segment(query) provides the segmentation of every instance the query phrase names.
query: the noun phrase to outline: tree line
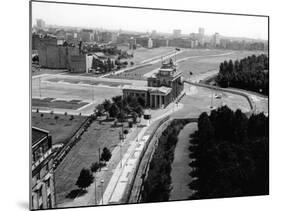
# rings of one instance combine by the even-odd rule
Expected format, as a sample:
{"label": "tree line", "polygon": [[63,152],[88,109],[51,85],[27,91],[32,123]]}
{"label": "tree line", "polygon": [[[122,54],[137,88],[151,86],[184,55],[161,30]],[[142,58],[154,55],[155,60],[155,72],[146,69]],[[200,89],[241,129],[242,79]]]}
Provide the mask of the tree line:
{"label": "tree line", "polygon": [[134,123],[136,123],[138,117],[141,117],[143,113],[143,110],[145,106],[145,102],[144,98],[140,97],[130,96],[126,97],[120,96],[116,96],[109,100],[107,99],[102,103],[96,106],[96,111],[97,116],[100,116],[106,113],[109,117],[113,118],[117,118],[120,122],[123,122],[130,117],[132,118]]}
{"label": "tree line", "polygon": [[234,63],[232,60],[221,62],[219,69],[219,73],[216,79],[217,84],[223,87],[234,87],[244,89],[261,93],[267,95],[269,94],[269,60],[267,55],[263,54],[257,56],[255,55],[249,56],[239,61],[237,59]]}
{"label": "tree line", "polygon": [[263,113],[257,114],[252,114],[249,118],[239,110],[233,111],[226,106],[222,107],[212,111],[210,115],[205,112],[200,115],[198,121],[198,130],[191,136],[190,157],[193,161],[188,165],[193,168],[190,174],[194,179],[189,185],[195,192],[191,198],[192,199],[212,198],[231,197],[269,194],[269,119]]}

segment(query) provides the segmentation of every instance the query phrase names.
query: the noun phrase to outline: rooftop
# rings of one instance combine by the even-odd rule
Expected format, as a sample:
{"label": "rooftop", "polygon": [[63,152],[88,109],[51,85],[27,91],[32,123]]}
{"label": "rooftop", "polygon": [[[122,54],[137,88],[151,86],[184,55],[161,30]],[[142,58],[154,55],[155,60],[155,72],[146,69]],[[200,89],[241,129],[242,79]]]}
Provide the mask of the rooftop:
{"label": "rooftop", "polygon": [[46,136],[48,136],[49,132],[45,130],[35,127],[32,127],[32,145],[33,145],[37,144],[40,140]]}
{"label": "rooftop", "polygon": [[172,89],[168,87],[160,86],[162,87],[155,87],[141,86],[125,85],[123,88],[123,90],[128,90],[145,91],[149,91],[151,93],[159,93],[166,94],[170,93]]}

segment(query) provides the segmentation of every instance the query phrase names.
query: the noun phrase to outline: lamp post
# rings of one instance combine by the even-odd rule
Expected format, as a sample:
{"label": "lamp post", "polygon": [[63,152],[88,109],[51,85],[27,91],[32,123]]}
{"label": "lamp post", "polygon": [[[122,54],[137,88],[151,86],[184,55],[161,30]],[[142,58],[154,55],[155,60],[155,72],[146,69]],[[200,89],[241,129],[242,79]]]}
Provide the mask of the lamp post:
{"label": "lamp post", "polygon": [[102,178],[100,182],[101,182],[101,194],[102,206],[103,204],[103,188],[104,180]]}
{"label": "lamp post", "polygon": [[39,77],[39,93],[41,99],[41,77]]}
{"label": "lamp post", "polygon": [[121,131],[119,132],[120,146],[120,168],[122,168],[122,147],[123,133],[123,128],[121,133]]}

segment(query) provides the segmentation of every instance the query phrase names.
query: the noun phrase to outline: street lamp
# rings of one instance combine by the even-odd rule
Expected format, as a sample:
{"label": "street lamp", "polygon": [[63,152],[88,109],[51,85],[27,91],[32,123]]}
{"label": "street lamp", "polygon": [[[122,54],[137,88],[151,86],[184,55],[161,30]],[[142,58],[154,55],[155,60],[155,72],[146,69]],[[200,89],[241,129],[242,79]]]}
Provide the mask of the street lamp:
{"label": "street lamp", "polygon": [[102,204],[103,206],[103,188],[104,180],[102,178],[100,182],[101,184],[101,194]]}

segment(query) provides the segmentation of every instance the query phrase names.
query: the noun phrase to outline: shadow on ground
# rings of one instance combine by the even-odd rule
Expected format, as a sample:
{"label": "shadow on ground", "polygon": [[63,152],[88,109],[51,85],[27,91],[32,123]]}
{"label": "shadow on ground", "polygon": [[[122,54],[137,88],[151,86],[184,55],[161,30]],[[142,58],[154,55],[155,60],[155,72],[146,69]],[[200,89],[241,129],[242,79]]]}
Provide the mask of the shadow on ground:
{"label": "shadow on ground", "polygon": [[73,199],[79,196],[82,196],[87,193],[87,190],[76,189],[71,191],[66,195],[66,199],[67,198]]}

